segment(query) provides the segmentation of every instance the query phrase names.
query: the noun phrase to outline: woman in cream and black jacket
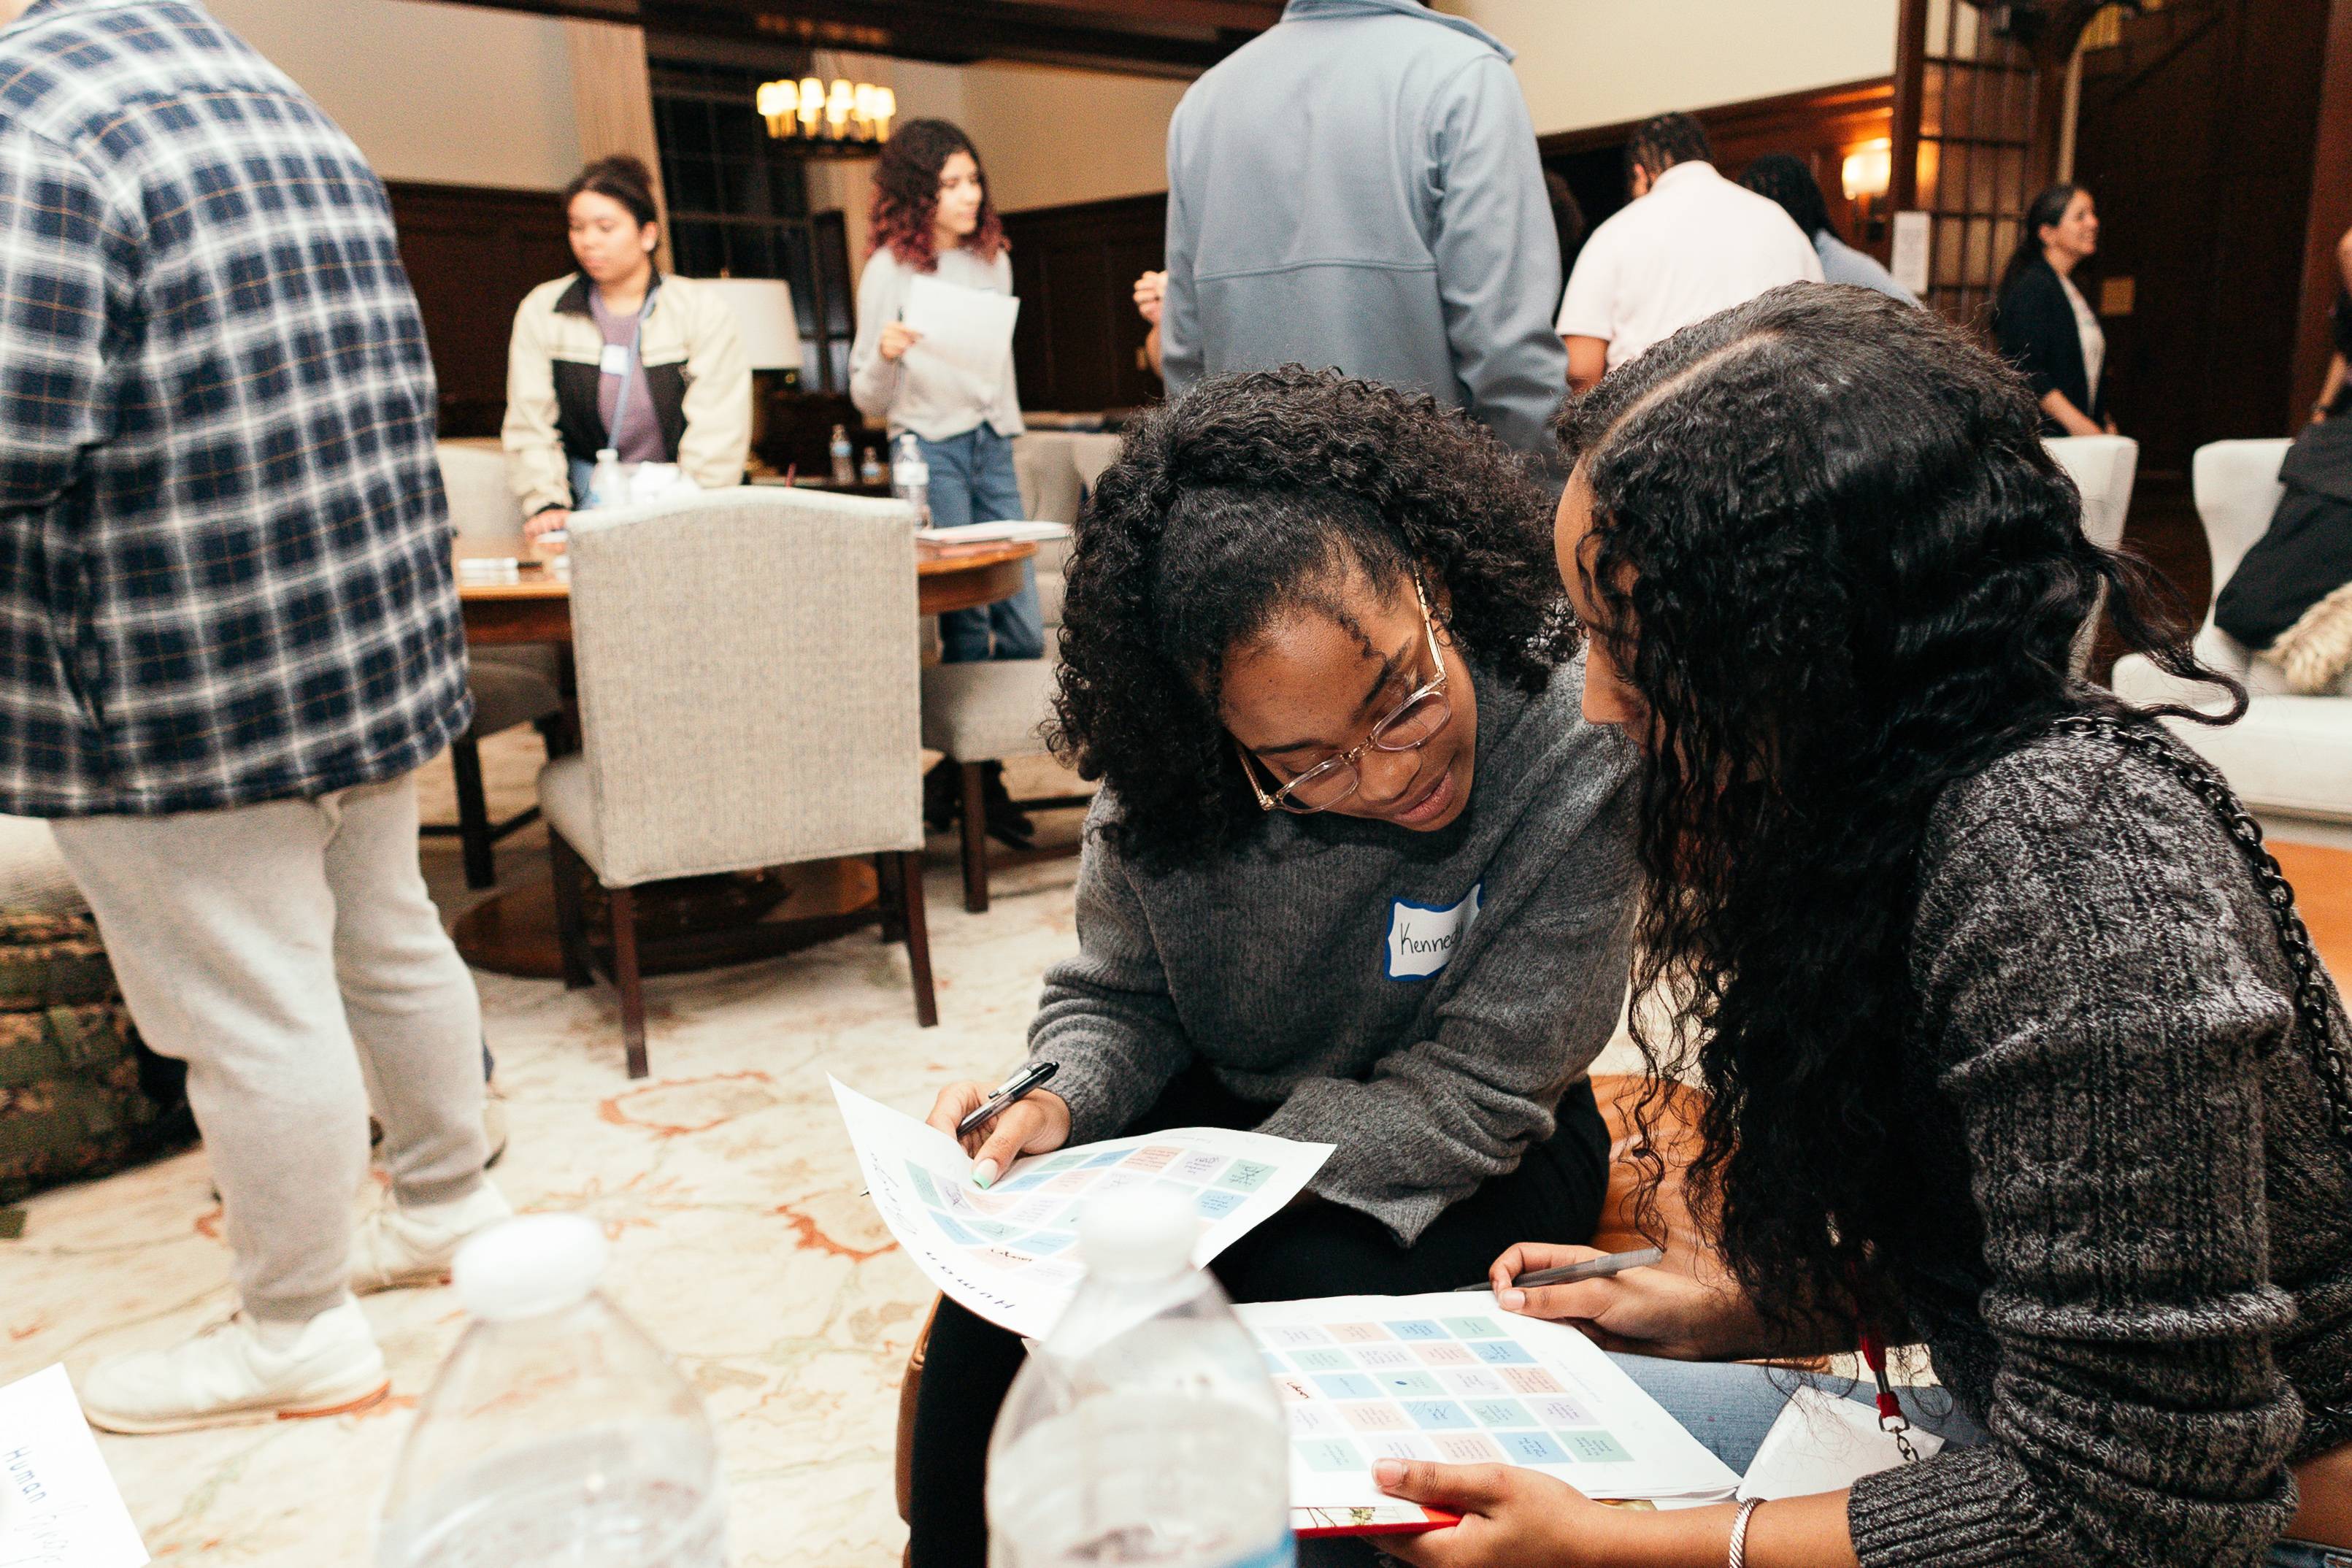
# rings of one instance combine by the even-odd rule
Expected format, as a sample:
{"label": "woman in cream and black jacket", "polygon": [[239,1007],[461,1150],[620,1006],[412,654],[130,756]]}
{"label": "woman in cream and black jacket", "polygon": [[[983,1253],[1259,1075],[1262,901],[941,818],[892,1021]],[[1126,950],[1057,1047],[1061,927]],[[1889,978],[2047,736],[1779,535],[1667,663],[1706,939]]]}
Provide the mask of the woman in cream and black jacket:
{"label": "woman in cream and black jacket", "polygon": [[751,382],[733,312],[723,300],[693,280],[659,274],[653,260],[659,230],[647,171],[636,159],[614,156],[589,165],[565,193],[571,247],[581,270],[535,288],[517,311],[509,354],[508,405],[502,432],[511,484],[532,539],[567,525],[570,510],[583,500],[598,449],[611,446],[624,462],[670,462],[701,489],[740,484],[749,444]]}

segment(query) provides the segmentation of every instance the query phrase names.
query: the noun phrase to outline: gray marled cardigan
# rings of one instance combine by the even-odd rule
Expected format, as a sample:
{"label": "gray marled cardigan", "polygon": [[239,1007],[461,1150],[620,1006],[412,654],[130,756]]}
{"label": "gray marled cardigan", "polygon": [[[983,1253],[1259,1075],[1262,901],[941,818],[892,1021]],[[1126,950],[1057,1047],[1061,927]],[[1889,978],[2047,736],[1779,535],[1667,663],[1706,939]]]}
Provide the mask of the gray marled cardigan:
{"label": "gray marled cardigan", "polygon": [[[2324,1089],[2294,1034],[2288,969],[2252,875],[2206,805],[2154,763],[2098,738],[2064,736],[2039,742],[1947,792],[1927,837],[1911,963],[1921,1014],[1906,1047],[1917,1089],[1922,1216],[1948,1244],[1900,1281],[1939,1376],[1993,1440],[1865,1479],[1851,1494],[1850,1526],[1862,1563],[2252,1565],[2285,1527],[2294,1502],[2286,1465],[2352,1440],[2352,1154],[2329,1139]],[[1937,1207],[1934,1194],[1964,1192],[1971,1201]],[[2333,1027],[2351,1043],[2339,1000]]]}

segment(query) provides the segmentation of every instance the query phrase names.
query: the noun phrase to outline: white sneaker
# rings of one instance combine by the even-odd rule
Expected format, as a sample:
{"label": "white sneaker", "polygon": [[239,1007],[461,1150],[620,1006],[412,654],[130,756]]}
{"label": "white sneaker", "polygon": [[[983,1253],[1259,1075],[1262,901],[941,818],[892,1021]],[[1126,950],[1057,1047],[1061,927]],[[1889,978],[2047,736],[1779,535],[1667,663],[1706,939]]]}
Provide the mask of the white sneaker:
{"label": "white sneaker", "polygon": [[390,1385],[381,1351],[356,1300],[349,1300],[310,1320],[291,1344],[278,1351],[268,1348],[243,1313],[172,1348],[115,1355],[95,1364],[80,1379],[79,1396],[89,1422],[106,1431],[128,1434],[166,1433],[211,1426],[340,1415],[371,1406],[389,1394]]}
{"label": "white sneaker", "polygon": [[360,1295],[404,1287],[445,1283],[456,1251],[467,1237],[513,1215],[512,1209],[497,1187],[487,1181],[474,1193],[454,1203],[409,1208],[388,1200],[369,1212],[357,1227],[352,1244],[352,1289]]}

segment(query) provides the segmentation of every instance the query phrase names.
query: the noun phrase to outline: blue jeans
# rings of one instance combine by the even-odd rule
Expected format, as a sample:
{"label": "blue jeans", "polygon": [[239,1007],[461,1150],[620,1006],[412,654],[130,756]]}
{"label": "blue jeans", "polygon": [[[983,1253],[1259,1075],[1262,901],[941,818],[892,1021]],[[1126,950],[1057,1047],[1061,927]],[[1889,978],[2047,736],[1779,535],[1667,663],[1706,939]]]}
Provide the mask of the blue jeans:
{"label": "blue jeans", "polygon": [[[939,443],[916,437],[929,469],[929,500],[933,526],[950,529],[975,522],[1020,519],[1024,513],[1013,459],[1011,440],[985,425]],[[1023,587],[1011,597],[985,606],[947,612],[939,616],[943,662],[1039,658],[1045,652],[1044,626],[1033,566],[1025,564]]]}
{"label": "blue jeans", "polygon": [[[1795,1386],[1802,1383],[1870,1405],[1873,1389],[1869,1384],[1820,1374],[1793,1373],[1741,1363],[1695,1363],[1612,1353],[1610,1359],[1731,1469],[1744,1474]],[[1955,1408],[1948,1393],[1940,1388],[1906,1388],[1896,1390],[1906,1415],[1916,1428],[1940,1436],[1948,1447],[1973,1446],[1988,1439],[1975,1421]],[[2285,1539],[2274,1544],[2266,1561],[2270,1568],[2352,1568],[2352,1552]]]}

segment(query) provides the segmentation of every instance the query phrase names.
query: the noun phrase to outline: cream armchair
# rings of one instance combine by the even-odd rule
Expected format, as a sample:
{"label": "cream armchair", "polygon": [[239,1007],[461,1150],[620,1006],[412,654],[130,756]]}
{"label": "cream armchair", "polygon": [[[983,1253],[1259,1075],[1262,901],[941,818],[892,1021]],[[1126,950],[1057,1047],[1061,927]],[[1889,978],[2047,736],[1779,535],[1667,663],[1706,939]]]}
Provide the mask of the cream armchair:
{"label": "cream armchair", "polygon": [[[499,822],[489,818],[478,751],[479,738],[524,723],[538,725],[551,756],[565,749],[559,650],[549,645],[521,645],[469,648],[468,681],[475,703],[471,726],[452,742],[450,754],[458,813],[457,825],[427,823],[421,829],[427,835],[455,835],[460,839],[467,885],[478,890],[495,885],[495,843],[538,817],[533,806]],[[437,449],[453,532],[459,550],[479,554],[523,554],[522,519],[508,484],[504,455],[493,447],[445,440]]]}
{"label": "cream armchair", "polygon": [[[966,910],[984,913],[989,902],[987,847],[982,791],[984,764],[1045,751],[1041,730],[1050,718],[1056,677],[1055,658],[1064,603],[1064,569],[1071,546],[1067,539],[1040,543],[1034,564],[1048,657],[1043,659],[930,665],[922,673],[923,743],[957,763],[961,775],[960,824]],[[1118,453],[1120,437],[1098,433],[1031,431],[1015,439],[1014,460],[1025,511],[1032,520],[1075,523],[1095,480]],[[1072,794],[1015,803],[1045,809],[1084,804],[1091,795]]]}
{"label": "cream armchair", "polygon": [[[2291,695],[2280,672],[2215,626],[2210,610],[2193,645],[2200,661],[2242,681],[2252,697],[2249,710],[2236,724],[2220,729],[2169,720],[2173,731],[2214,764],[2273,836],[2352,847],[2352,676],[2332,696]],[[2217,596],[2250,548],[2266,531],[2284,491],[2278,478],[2289,440],[2223,440],[2198,449],[2193,459],[2193,490],[2211,560],[2213,592]],[[2113,676],[2114,690],[2131,702],[2186,701],[2212,711],[2227,706],[2210,688],[2181,686],[2141,657],[2119,659]]]}
{"label": "cream armchair", "polygon": [[572,612],[583,750],[547,764],[539,785],[554,868],[568,985],[592,984],[579,874],[583,865],[609,893],[612,962],[631,1078],[648,1072],[634,888],[657,880],[849,857],[874,857],[885,900],[885,933],[904,939],[920,1026],[937,1024],[922,889],[917,664],[904,635],[918,609],[913,517],[905,504],[765,487],[700,492],[656,502],[575,514],[571,528]]}

